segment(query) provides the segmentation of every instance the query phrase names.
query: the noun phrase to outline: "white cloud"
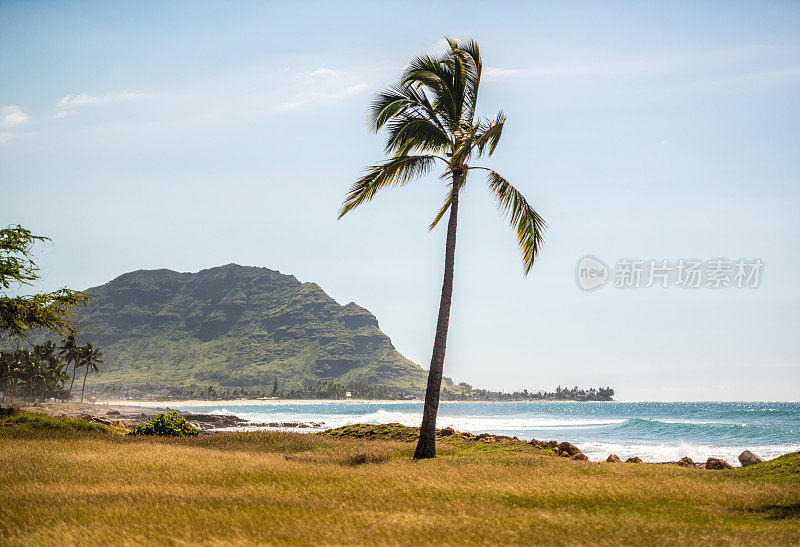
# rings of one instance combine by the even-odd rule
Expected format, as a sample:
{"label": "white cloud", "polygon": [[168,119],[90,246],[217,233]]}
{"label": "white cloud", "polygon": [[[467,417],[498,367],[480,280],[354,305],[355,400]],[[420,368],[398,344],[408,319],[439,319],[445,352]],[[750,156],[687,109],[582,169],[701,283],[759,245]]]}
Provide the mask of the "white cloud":
{"label": "white cloud", "polygon": [[328,68],[322,67],[308,72],[304,72],[298,73],[298,76],[305,77],[327,77],[336,76],[340,74],[340,72]]}
{"label": "white cloud", "polygon": [[75,110],[60,110],[62,111],[58,111],[55,115],[54,118],[58,119],[70,116],[76,112]]}
{"label": "white cloud", "polygon": [[565,64],[532,66],[524,68],[514,68],[486,67],[483,71],[483,78],[489,80],[498,80],[519,77],[542,79],[552,79],[594,76],[608,76],[634,74],[657,69],[663,66],[659,63],[635,62],[621,62],[615,63]]}
{"label": "white cloud", "polygon": [[443,37],[442,39],[432,44],[426,49],[424,53],[431,56],[436,57],[440,56],[446,53],[450,48],[448,42]]}
{"label": "white cloud", "polygon": [[358,83],[349,86],[338,92],[329,95],[334,98],[344,97],[359,94],[363,92],[367,89],[367,85],[364,83]]}
{"label": "white cloud", "polygon": [[10,105],[0,108],[0,128],[9,129],[23,124],[28,121],[29,117],[19,106]]}
{"label": "white cloud", "polygon": [[518,75],[524,72],[519,69],[513,69],[493,67],[487,67],[482,70],[482,74],[481,76],[483,80],[495,80],[502,79]]}
{"label": "white cloud", "polygon": [[294,101],[292,102],[286,102],[279,105],[278,104],[277,110],[282,111],[291,110],[302,106],[303,104],[304,103],[298,101]]}
{"label": "white cloud", "polygon": [[98,95],[92,95],[81,93],[79,94],[72,94],[64,96],[58,103],[58,108],[76,107],[121,102],[133,100],[146,99],[152,96],[148,94],[138,93],[125,93]]}

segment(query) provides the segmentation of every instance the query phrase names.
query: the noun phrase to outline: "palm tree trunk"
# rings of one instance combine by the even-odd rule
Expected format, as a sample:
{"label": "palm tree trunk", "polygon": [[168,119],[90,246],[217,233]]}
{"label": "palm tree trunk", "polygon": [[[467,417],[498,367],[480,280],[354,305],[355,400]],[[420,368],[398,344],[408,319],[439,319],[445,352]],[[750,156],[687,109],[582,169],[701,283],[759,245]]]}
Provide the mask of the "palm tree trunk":
{"label": "palm tree trunk", "polygon": [[87,363],[86,366],[86,371],[84,376],[80,402],[83,402],[84,398],[84,394],[86,379],[88,375],[89,367],[89,363]]}
{"label": "palm tree trunk", "polygon": [[429,372],[419,440],[414,455],[414,459],[433,458],[436,454],[436,420],[439,403],[450,313],[452,298],[456,241],[458,202],[460,177],[454,173],[450,213],[448,224],[445,255],[444,275],[436,331]]}
{"label": "palm tree trunk", "polygon": [[76,372],[77,362],[74,362],[73,365],[73,373],[72,375],[71,382],[69,390],[70,394],[73,386],[76,374]]}

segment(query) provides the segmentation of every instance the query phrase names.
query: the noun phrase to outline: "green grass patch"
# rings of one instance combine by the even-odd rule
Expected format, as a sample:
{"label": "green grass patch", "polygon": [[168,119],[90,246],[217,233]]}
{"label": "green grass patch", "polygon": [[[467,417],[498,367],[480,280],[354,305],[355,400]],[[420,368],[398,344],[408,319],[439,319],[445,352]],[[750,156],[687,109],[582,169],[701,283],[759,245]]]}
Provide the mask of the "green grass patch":
{"label": "green grass patch", "polygon": [[108,432],[112,429],[102,424],[77,418],[63,417],[56,417],[43,413],[25,411],[14,408],[1,408],[0,413],[0,433],[18,433],[48,431],[83,432]]}

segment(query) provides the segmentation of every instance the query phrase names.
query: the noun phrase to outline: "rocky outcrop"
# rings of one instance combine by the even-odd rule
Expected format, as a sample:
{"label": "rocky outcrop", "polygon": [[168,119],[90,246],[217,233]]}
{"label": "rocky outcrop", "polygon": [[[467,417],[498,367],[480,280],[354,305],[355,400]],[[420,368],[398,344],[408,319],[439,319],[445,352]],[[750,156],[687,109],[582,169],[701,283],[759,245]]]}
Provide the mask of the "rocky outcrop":
{"label": "rocky outcrop", "polygon": [[709,457],[705,464],[705,469],[715,470],[719,470],[732,469],[733,467],[725,461],[719,458]]}
{"label": "rocky outcrop", "polygon": [[564,457],[568,457],[575,460],[588,460],[588,457],[583,454],[582,451],[572,444],[566,441],[559,444],[554,448],[554,452],[558,455]]}
{"label": "rocky outcrop", "polygon": [[621,459],[615,454],[610,454],[606,460],[606,463],[620,463]]}
{"label": "rocky outcrop", "polygon": [[581,451],[577,447],[570,443],[565,441],[559,444],[558,448],[561,452],[565,453],[570,456],[573,456]]}
{"label": "rocky outcrop", "polygon": [[696,467],[698,466],[692,459],[687,456],[681,458],[679,462],[677,462],[678,465],[682,467]]}
{"label": "rocky outcrop", "polygon": [[631,457],[625,460],[625,463],[641,463],[643,462],[639,457],[635,456],[633,457]]}
{"label": "rocky outcrop", "polygon": [[737,457],[742,467],[746,467],[747,466],[765,462],[766,461],[749,450],[745,450]]}

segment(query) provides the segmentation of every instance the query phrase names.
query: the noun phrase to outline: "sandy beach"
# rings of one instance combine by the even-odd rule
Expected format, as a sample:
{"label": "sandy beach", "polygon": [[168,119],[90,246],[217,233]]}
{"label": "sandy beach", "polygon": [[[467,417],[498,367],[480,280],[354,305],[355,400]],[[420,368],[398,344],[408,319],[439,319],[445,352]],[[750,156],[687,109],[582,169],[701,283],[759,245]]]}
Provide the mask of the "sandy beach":
{"label": "sandy beach", "polygon": [[178,406],[208,406],[219,405],[223,406],[236,405],[252,405],[257,406],[262,405],[289,404],[293,405],[302,404],[388,404],[411,403],[423,403],[422,399],[398,400],[354,399],[237,399],[215,400],[157,400],[152,401],[140,400],[108,399],[110,400],[98,400],[94,405],[104,405],[125,406],[143,408]]}

